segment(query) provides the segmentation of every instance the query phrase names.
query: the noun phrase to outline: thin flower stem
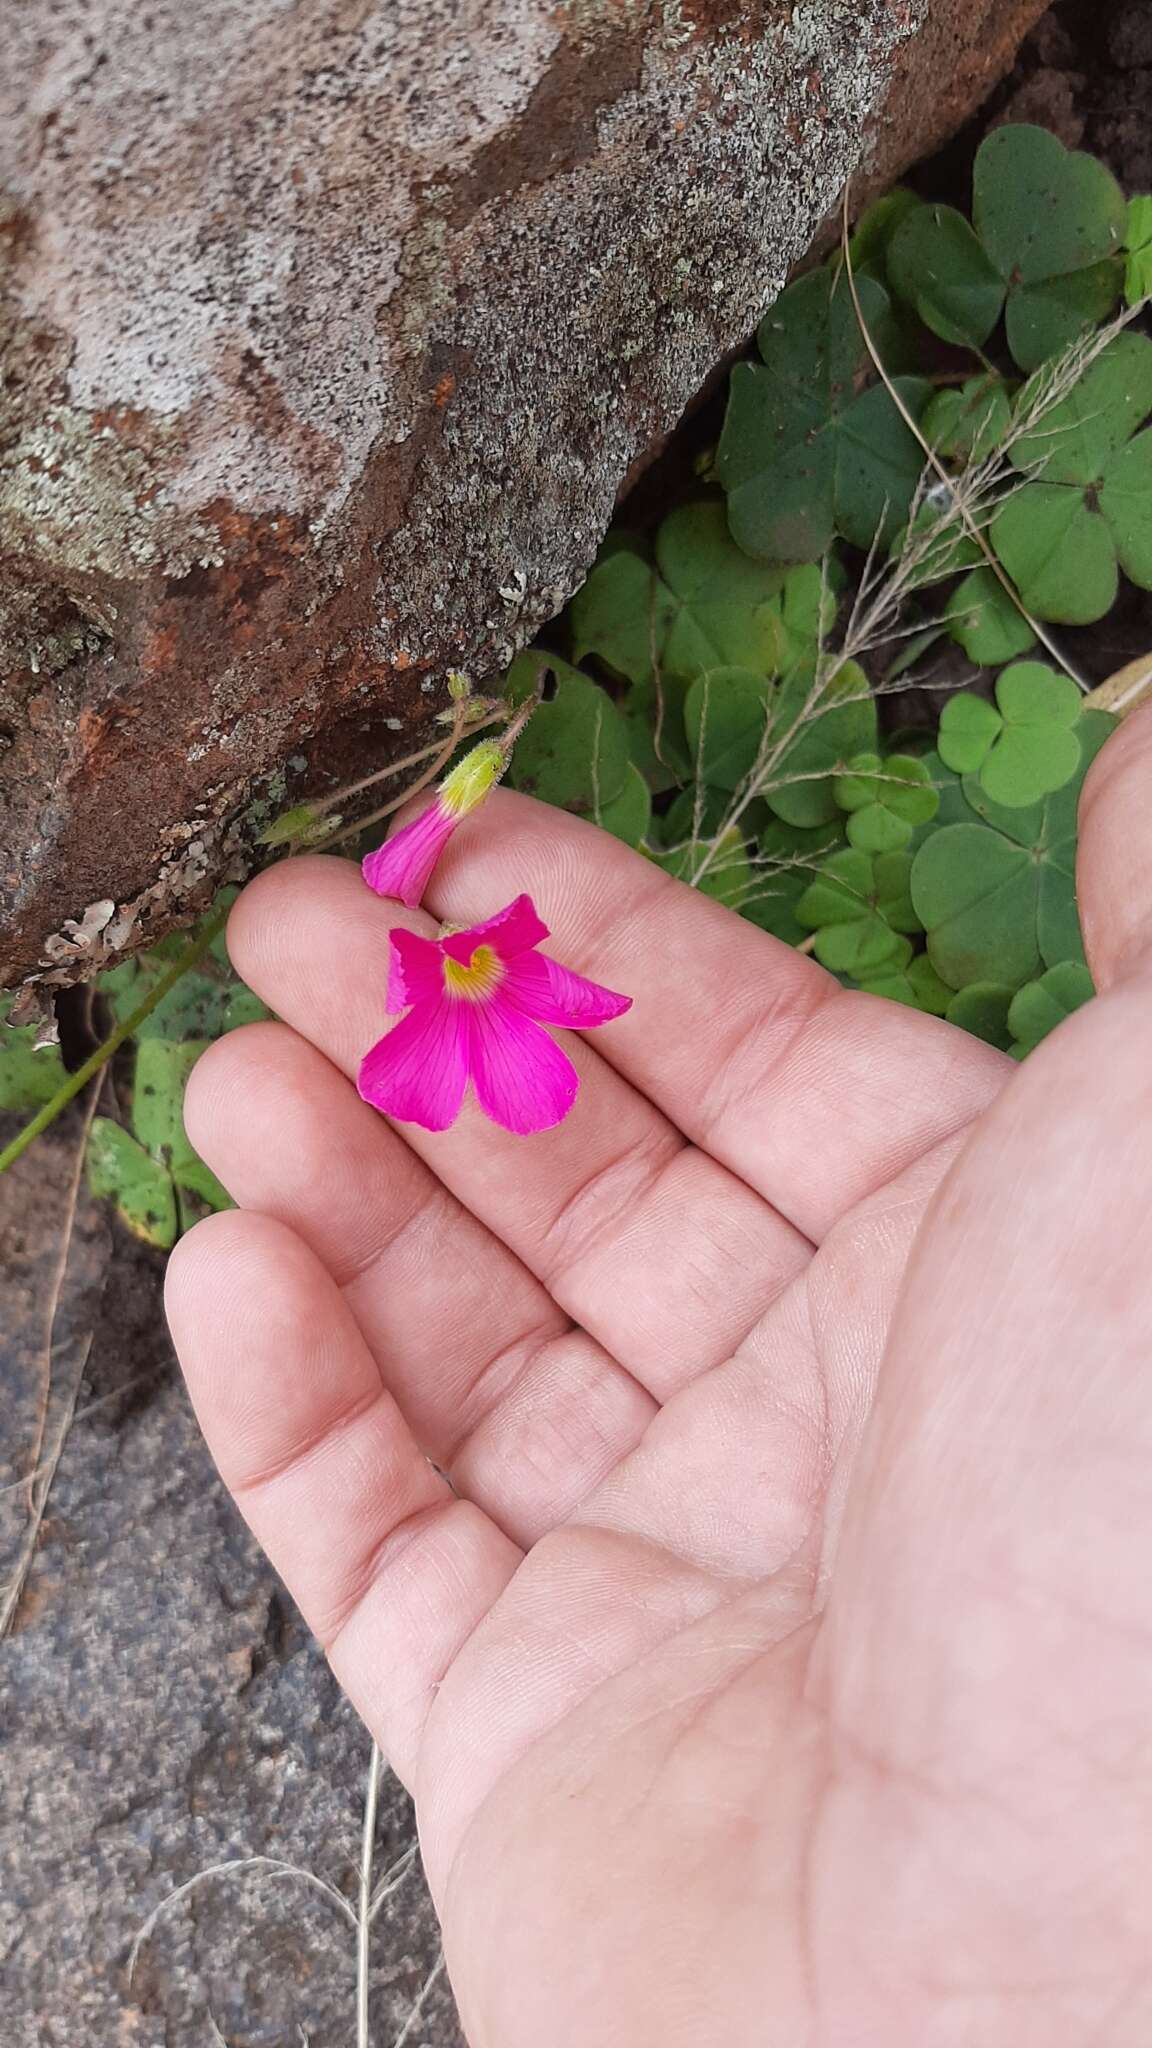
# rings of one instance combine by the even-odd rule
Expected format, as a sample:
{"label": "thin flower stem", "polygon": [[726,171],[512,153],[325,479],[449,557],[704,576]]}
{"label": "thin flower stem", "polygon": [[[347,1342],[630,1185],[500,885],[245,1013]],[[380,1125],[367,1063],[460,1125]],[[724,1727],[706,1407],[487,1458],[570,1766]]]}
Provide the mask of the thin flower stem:
{"label": "thin flower stem", "polygon": [[370,2021],[369,1994],[374,1852],[382,1765],[382,1756],[378,1745],[373,1741],[366,1784],[360,1868],[357,1922],[357,1977],[356,2040],[357,2048],[370,2048]]}
{"label": "thin flower stem", "polygon": [[152,990],[73,1074],[69,1075],[58,1091],[16,1135],[0,1153],[0,1174],[17,1161],[40,1134],[50,1126],[62,1111],[107,1064],[116,1051],[135,1033],[187,971],[203,957],[226,923],[228,908],[225,904],[210,912],[200,931],[182,955],[160,979]]}

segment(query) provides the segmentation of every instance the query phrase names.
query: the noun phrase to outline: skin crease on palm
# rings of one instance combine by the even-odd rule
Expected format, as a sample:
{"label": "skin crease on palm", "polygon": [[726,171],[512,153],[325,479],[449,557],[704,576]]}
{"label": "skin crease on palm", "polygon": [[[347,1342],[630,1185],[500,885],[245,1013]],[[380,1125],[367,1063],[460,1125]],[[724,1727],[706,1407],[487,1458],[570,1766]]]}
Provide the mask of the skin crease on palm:
{"label": "skin crease on palm", "polygon": [[429,892],[433,916],[466,925],[528,889],[553,931],[549,951],[636,1000],[629,1014],[571,1047],[583,1084],[569,1121],[531,1140],[506,1136],[471,1107],[447,1134],[392,1129],[356,1096],[351,1075],[383,1024],[389,926],[434,922],[372,897],[350,864],[311,857],[273,868],[239,900],[229,935],[237,968],[281,1018],[220,1040],[192,1077],[189,1132],[241,1205],[193,1230],[170,1262],[169,1316],[200,1420],[226,1483],[329,1652],[335,1672],[417,1801],[421,1840],[468,2041],[492,2048],[1148,2048],[1152,2022],[1152,711],[1130,718],[1093,768],[1082,805],[1080,895],[1098,995],[1021,1068],[946,1024],[838,987],[820,969],[585,825],[503,793],[458,832]]}

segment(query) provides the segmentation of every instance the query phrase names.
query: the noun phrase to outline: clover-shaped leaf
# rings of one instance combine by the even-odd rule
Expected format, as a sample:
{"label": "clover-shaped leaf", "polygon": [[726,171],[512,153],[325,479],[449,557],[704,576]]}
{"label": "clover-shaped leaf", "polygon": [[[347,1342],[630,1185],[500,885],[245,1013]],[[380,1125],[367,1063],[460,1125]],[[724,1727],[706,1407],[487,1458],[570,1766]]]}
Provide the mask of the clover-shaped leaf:
{"label": "clover-shaped leaf", "polygon": [[785,665],[789,647],[783,624],[780,601],[785,571],[753,561],[731,539],[724,504],[715,499],[682,505],[665,520],[658,533],[651,562],[634,545],[615,546],[601,556],[569,607],[575,661],[594,655],[614,672],[637,684],[647,682],[654,671],[690,678],[707,668],[728,665],[751,667],[775,674]]}
{"label": "clover-shaped leaf", "polygon": [[648,833],[652,814],[652,798],[648,783],[638,768],[630,762],[623,788],[616,798],[601,806],[594,814],[595,821],[600,827],[633,847],[639,847]]}
{"label": "clover-shaped leaf", "polygon": [[833,853],[843,850],[842,818],[809,827],[794,826],[770,814],[759,834],[759,854],[754,863],[754,884],[741,910],[745,918],[789,944],[797,947],[808,935],[807,929],[796,920],[796,906],[822,865]]}
{"label": "clover-shaped leaf", "polygon": [[967,691],[950,698],[941,716],[937,747],[944,763],[960,773],[977,773],[989,799],[1008,808],[1030,806],[1071,779],[1080,764],[1081,752],[1077,730],[1082,702],[1076,684],[1040,662],[1019,662],[1004,670],[997,682],[995,706]]}
{"label": "clover-shaped leaf", "polygon": [[126,1130],[109,1118],[96,1117],[90,1130],[86,1158],[88,1180],[93,1195],[111,1200],[128,1228],[146,1243],[170,1251],[179,1233],[179,1216],[175,1186],[166,1164],[157,1160]]}
{"label": "clover-shaped leaf", "polygon": [[861,981],[860,986],[864,992],[897,1001],[931,1015],[944,1016],[954,992],[939,978],[926,952],[915,956],[903,970],[895,971],[889,966],[874,977]]}
{"label": "clover-shaped leaf", "polygon": [[900,973],[913,956],[904,934],[922,930],[910,893],[911,858],[906,853],[868,854],[850,847],[829,857],[796,906],[797,922],[816,934],[814,949],[817,958],[832,971],[862,980],[882,967]]}
{"label": "clover-shaped leaf", "polygon": [[978,347],[986,341],[998,321],[1005,299],[1005,283],[968,220],[951,206],[928,204],[908,213],[892,237],[887,256],[888,279],[897,295],[913,307],[924,324],[943,339],[962,346]]}
{"label": "clover-shaped leaf", "polygon": [[[1016,488],[992,522],[991,541],[1029,611],[1062,623],[1089,623],[1104,615],[1116,598],[1118,559],[1135,582],[1152,588],[1152,510],[1148,499],[1152,474],[1152,432],[1131,436],[1152,410],[1152,340],[1126,332],[1113,338],[1068,394],[1013,443],[1012,460],[1035,480]],[[1021,396],[1021,412],[1028,416],[1029,387]]]}
{"label": "clover-shaped leaf", "polygon": [[786,679],[777,694],[773,709],[772,739],[781,751],[768,765],[762,792],[776,816],[794,826],[812,828],[835,820],[838,808],[833,791],[834,776],[855,756],[875,749],[877,734],[876,707],[864,671],[855,662],[847,662],[817,687],[811,674],[801,670]]}
{"label": "clover-shaped leaf", "polygon": [[894,753],[883,759],[874,752],[854,757],[845,773],[834,781],[833,794],[838,807],[849,814],[846,829],[849,844],[868,853],[896,852],[908,846],[918,825],[924,824],[936,814],[939,801],[928,770],[920,758]]}
{"label": "clover-shaped leaf", "polygon": [[[1088,766],[1116,724],[1107,714],[1086,710],[1079,719],[1081,761],[1071,780],[1033,806],[1018,809],[993,802],[974,775],[964,778],[963,794],[971,819],[930,829],[914,856],[911,883],[913,904],[928,934],[928,952],[939,975],[958,991],[980,981],[1015,989],[1063,960],[1084,960],[1075,892],[1078,793]],[[954,815],[955,793],[947,797],[949,817]]]}
{"label": "clover-shaped leaf", "polygon": [[1017,364],[1032,370],[1108,315],[1119,296],[1123,272],[1119,257],[1126,224],[1127,202],[1105,165],[1084,153],[1072,152],[1046,130],[1028,125],[1008,125],[992,132],[980,146],[974,165],[973,222],[981,244],[1005,285],[1008,342]]}
{"label": "clover-shaped leaf", "polygon": [[1020,989],[1013,998],[1008,1014],[1008,1026],[1015,1043],[1014,1049],[1021,1057],[1031,1051],[1068,1016],[1091,999],[1095,992],[1091,975],[1086,965],[1076,961],[1065,961],[1051,968],[1037,980]]}
{"label": "clover-shaped leaf", "polygon": [[924,437],[939,456],[965,465],[982,463],[1009,438],[1012,418],[1012,406],[1003,380],[994,374],[968,380],[960,389],[945,389],[936,394],[927,407],[920,422]]}
{"label": "clover-shaped leaf", "polygon": [[974,982],[953,995],[944,1013],[948,1021],[1001,1050],[1008,1050],[1012,1037],[1008,1019],[1014,992],[1012,988],[993,982]]}
{"label": "clover-shaped leaf", "polygon": [[[844,275],[826,266],[789,286],[761,324],[758,335],[762,363],[735,365],[717,461],[733,537],[749,554],[774,561],[815,562],[828,550],[837,532],[866,549],[878,538],[886,545],[904,519],[923,465],[920,446],[882,384],[863,389],[873,375],[871,359]],[[886,291],[872,277],[857,281],[862,318],[885,363],[893,361],[899,342]],[[900,378],[896,385],[909,411],[918,417],[930,392],[923,379]]]}
{"label": "clover-shaped leaf", "polygon": [[731,793],[739,789],[763,753],[774,688],[769,676],[737,667],[721,667],[697,677],[688,692],[685,703],[685,722],[696,778],[712,788]]}
{"label": "clover-shaped leaf", "polygon": [[970,571],[950,594],[945,609],[951,635],[973,662],[982,667],[997,667],[1028,651],[1035,643],[1036,635],[1021,606],[989,567],[981,566]]}
{"label": "clover-shaped leaf", "polygon": [[921,210],[922,201],[910,187],[898,186],[871,203],[861,216],[849,243],[849,255],[854,273],[857,278],[867,274],[883,283],[886,277],[888,253],[893,237],[908,214]]}
{"label": "clover-shaped leaf", "polygon": [[548,665],[557,678],[554,698],[539,705],[516,745],[510,776],[515,786],[555,805],[589,817],[622,796],[630,773],[627,732],[612,700],[590,678],[563,662],[549,656]]}

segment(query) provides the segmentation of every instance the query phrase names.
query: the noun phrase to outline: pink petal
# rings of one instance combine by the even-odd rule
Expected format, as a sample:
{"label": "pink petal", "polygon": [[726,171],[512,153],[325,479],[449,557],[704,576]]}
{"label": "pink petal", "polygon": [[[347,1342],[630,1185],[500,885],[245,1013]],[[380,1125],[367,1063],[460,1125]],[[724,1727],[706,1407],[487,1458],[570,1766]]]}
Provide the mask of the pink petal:
{"label": "pink petal", "polygon": [[437,800],[410,824],[404,827],[361,863],[364,881],[378,894],[400,900],[410,908],[419,903],[438,859],[457,822]]}
{"label": "pink petal", "polygon": [[402,928],[390,930],[390,965],[386,1007],[388,1014],[397,1014],[417,1003],[440,1000],[444,993],[443,958],[438,943]]}
{"label": "pink petal", "polygon": [[496,1123],[520,1136],[550,1128],[562,1121],[574,1103],[579,1084],[577,1072],[559,1046],[544,1031],[497,995],[486,1002],[459,1006],[469,1021],[471,1037],[470,1054],[471,1079],[480,1105]]}
{"label": "pink petal", "polygon": [[416,1123],[433,1132],[448,1128],[459,1113],[468,1074],[467,1006],[444,1000],[420,1003],[369,1051],[361,1065],[357,1082],[360,1095],[384,1114],[398,1120]]}
{"label": "pink petal", "polygon": [[549,930],[540,919],[529,897],[525,893],[491,918],[464,931],[447,936],[440,942],[445,953],[463,965],[468,965],[476,949],[481,945],[489,945],[500,958],[506,960],[524,952],[549,936]]}
{"label": "pink petal", "polygon": [[586,1029],[600,1025],[626,1012],[632,1006],[632,998],[614,993],[535,951],[517,958],[508,966],[500,991],[501,997],[541,1024]]}

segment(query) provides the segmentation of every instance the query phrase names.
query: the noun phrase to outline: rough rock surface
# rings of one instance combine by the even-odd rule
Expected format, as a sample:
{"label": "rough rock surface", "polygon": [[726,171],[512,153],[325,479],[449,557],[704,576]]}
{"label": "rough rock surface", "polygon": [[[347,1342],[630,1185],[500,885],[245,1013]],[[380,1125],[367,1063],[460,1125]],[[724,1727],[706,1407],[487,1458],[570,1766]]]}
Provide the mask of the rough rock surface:
{"label": "rough rock surface", "polygon": [[[164,1913],[128,1971],[133,1942],[157,1906],[208,1867],[257,1853],[298,1864],[351,1893],[357,1864],[368,1738],[214,1475],[163,1332],[160,1259],[110,1227],[100,1207],[82,1197],[56,1323],[47,1446],[80,1389],[12,1636],[0,1647],[0,2039],[10,2048],[348,2048],[353,2036],[354,1935],[338,1908],[301,1880],[235,1872],[207,1877]],[[74,1116],[0,1184],[0,1267],[5,1277],[0,1336],[0,1406],[4,1419],[0,1490],[0,1592],[8,1582],[28,1525],[23,1491],[41,1395],[43,1330],[81,1125]],[[438,1931],[418,1867],[412,1868],[375,1923],[374,2048],[392,2048],[439,1957]],[[463,2048],[444,1979],[428,1995],[405,2048]],[[376,1866],[384,1872],[414,1836],[409,1803],[393,1780],[384,1783]]]}
{"label": "rough rock surface", "polygon": [[1000,75],[1041,0],[539,0],[200,0],[29,1],[7,13],[0,104],[0,805],[0,981],[42,963],[47,941],[95,899],[148,900],[141,928],[157,931],[222,871],[238,807],[293,761],[292,776],[381,759],[390,731],[425,717],[450,665],[490,675],[581,580],[629,467],[670,426],[716,360],[748,333],[851,173],[879,182],[951,131]]}

